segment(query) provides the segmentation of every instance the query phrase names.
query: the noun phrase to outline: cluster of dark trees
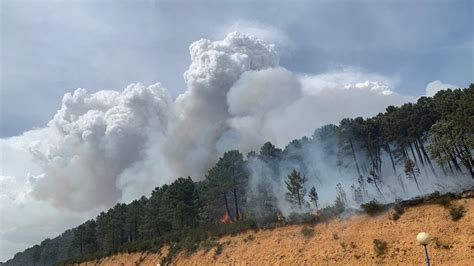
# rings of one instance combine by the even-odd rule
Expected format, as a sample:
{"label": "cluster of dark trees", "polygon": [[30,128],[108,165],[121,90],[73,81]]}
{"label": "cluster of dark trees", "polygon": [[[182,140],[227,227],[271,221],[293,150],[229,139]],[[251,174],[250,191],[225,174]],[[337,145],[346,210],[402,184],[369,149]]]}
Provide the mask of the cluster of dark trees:
{"label": "cluster of dark trees", "polygon": [[[250,152],[246,158],[237,150],[226,152],[208,172],[202,181],[196,182],[189,177],[179,178],[172,183],[155,188],[149,197],[143,197],[128,204],[120,203],[107,211],[54,239],[49,239],[16,255],[6,265],[48,265],[73,258],[90,258],[94,256],[104,256],[113,252],[155,248],[160,243],[179,242],[193,230],[211,231],[215,228],[232,225],[218,225],[223,215],[227,213],[235,223],[252,220],[262,220],[266,217],[280,215],[273,193],[264,181],[254,186],[249,185],[250,165],[256,161],[265,166],[269,180],[283,177],[287,188],[286,199],[300,209],[306,204],[318,208],[318,187],[306,187],[307,176],[310,172],[303,153],[307,146],[313,145],[332,158],[337,158],[337,167],[353,170],[354,176],[349,177],[359,183],[351,188],[356,201],[363,201],[367,193],[367,187],[370,183],[383,197],[380,187],[385,177],[397,178],[403,188],[407,178],[416,182],[421,168],[435,176],[460,175],[470,175],[474,178],[473,166],[474,131],[474,83],[469,88],[440,91],[433,97],[422,97],[415,103],[408,103],[399,107],[389,106],[385,112],[371,118],[344,119],[337,125],[328,125],[316,130],[312,137],[305,137],[291,142],[282,150],[267,141],[258,152]],[[337,195],[337,205],[348,201],[341,185],[336,187]],[[383,163],[391,166],[392,173],[381,167]],[[204,233],[201,238],[209,236]]]}

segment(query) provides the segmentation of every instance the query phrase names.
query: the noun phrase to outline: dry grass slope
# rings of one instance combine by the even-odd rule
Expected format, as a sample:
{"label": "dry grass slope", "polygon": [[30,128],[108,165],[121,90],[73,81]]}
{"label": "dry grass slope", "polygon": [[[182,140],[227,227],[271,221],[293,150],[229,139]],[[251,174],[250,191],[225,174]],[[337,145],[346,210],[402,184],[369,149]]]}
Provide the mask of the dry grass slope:
{"label": "dry grass slope", "polygon": [[[173,260],[173,264],[182,265],[316,265],[320,264],[329,265],[372,265],[376,264],[399,265],[424,265],[424,259],[423,248],[416,243],[416,234],[421,231],[429,232],[434,239],[429,246],[430,255],[433,265],[474,265],[474,198],[464,198],[452,202],[453,206],[464,206],[465,210],[464,216],[457,221],[451,220],[450,209],[440,205],[428,204],[409,208],[402,214],[398,220],[389,219],[391,212],[384,212],[372,217],[361,213],[345,219],[336,219],[326,224],[318,224],[313,227],[314,235],[302,235],[305,230],[303,225],[295,225],[254,232],[246,232],[236,236],[228,236],[218,240],[220,252],[216,252],[216,247],[206,251],[202,249],[191,255],[180,254]],[[96,262],[88,262],[80,265],[156,265],[167,251],[165,249],[159,254],[138,253],[121,255],[105,258]],[[385,254],[377,255],[374,246],[374,239],[380,239],[387,243]]]}

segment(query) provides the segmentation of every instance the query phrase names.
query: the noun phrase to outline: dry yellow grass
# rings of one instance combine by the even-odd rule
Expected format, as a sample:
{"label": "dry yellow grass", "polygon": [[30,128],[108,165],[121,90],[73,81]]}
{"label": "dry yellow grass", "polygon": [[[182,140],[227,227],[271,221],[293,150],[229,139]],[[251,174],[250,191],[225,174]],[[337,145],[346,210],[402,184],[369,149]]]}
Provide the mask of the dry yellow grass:
{"label": "dry yellow grass", "polygon": [[[373,265],[377,264],[398,265],[421,265],[425,264],[423,249],[416,241],[416,234],[421,231],[429,232],[434,239],[429,245],[429,249],[432,265],[474,265],[474,198],[466,198],[453,202],[454,206],[464,205],[467,211],[462,219],[455,222],[450,219],[449,210],[439,205],[423,205],[410,208],[396,221],[389,220],[389,211],[374,217],[361,214],[346,218],[333,220],[326,224],[318,224],[313,227],[315,233],[313,237],[304,237],[301,231],[303,226],[295,225],[276,228],[271,230],[249,231],[236,236],[223,237],[219,241],[223,246],[222,254],[216,255],[215,248],[207,252],[200,250],[189,256],[181,253],[173,260],[173,264],[182,265]],[[80,265],[156,265],[167,251],[163,249],[162,254],[135,253],[119,255],[105,258],[98,262],[88,262]],[[373,239],[382,239],[388,243],[387,253],[383,256],[377,256],[374,250]],[[253,240],[247,240],[249,235],[253,235]]]}

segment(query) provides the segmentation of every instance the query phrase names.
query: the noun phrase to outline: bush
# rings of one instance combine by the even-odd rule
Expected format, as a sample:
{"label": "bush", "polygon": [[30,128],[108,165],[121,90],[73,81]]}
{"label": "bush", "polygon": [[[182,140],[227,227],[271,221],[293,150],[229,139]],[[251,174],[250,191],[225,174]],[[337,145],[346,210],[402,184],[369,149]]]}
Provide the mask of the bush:
{"label": "bush", "polygon": [[453,207],[451,208],[449,213],[450,213],[451,218],[453,221],[457,221],[463,217],[465,212],[464,206],[460,206],[458,207]]}
{"label": "bush", "polygon": [[199,246],[198,242],[194,239],[191,237],[187,237],[181,241],[180,244],[181,248],[186,251],[187,254],[191,254],[195,251],[196,251]]}
{"label": "bush", "polygon": [[387,249],[387,242],[380,239],[374,239],[373,244],[374,242],[374,249],[377,255],[378,256],[382,256],[386,253]]}
{"label": "bush", "polygon": [[390,220],[397,221],[400,217],[400,215],[398,213],[394,212],[395,213],[391,213],[390,218]]}
{"label": "bush", "polygon": [[322,221],[327,221],[335,217],[344,212],[345,208],[345,206],[340,200],[336,200],[335,204],[334,205],[325,207],[319,210],[317,219],[315,220],[319,222]]}
{"label": "bush", "polygon": [[377,200],[373,200],[369,202],[364,204],[361,204],[361,207],[367,214],[372,216],[384,210],[384,206],[376,201]]}
{"label": "bush", "polygon": [[255,240],[255,236],[251,234],[252,235],[248,235],[245,239],[244,237],[244,242],[252,241]]}
{"label": "bush", "polygon": [[214,237],[210,237],[212,238],[207,239],[201,243],[201,247],[204,249],[206,253],[210,250],[218,245],[217,239]]}
{"label": "bush", "polygon": [[167,265],[171,264],[173,258],[179,253],[180,247],[177,245],[174,245],[170,246],[169,250],[166,256],[164,256],[161,260],[160,264],[163,265]]}
{"label": "bush", "polygon": [[441,195],[439,191],[435,191],[428,196],[428,200],[433,200],[437,199],[441,197]]}
{"label": "bush", "polygon": [[302,213],[300,214],[298,213],[293,212],[288,216],[287,221],[290,224],[296,224],[309,223],[313,223],[316,221],[316,217],[313,215],[309,213]]}
{"label": "bush", "polygon": [[404,213],[405,210],[403,206],[400,202],[397,202],[394,206],[393,211],[394,209],[394,212],[400,216]]}
{"label": "bush", "polygon": [[282,225],[286,223],[286,219],[280,214],[271,214],[271,215],[260,217],[256,219],[256,227],[264,229],[271,229],[276,227],[280,225]]}
{"label": "bush", "polygon": [[448,250],[454,247],[453,246],[452,244],[442,242],[438,237],[434,237],[436,238],[433,238],[433,242],[435,243],[435,248],[440,249],[438,248],[442,248]]}
{"label": "bush", "polygon": [[309,238],[314,236],[315,232],[314,233],[314,228],[309,227],[305,226],[301,229],[301,233],[302,233],[304,237]]}
{"label": "bush", "polygon": [[449,207],[451,205],[451,201],[456,198],[456,195],[453,193],[448,193],[441,195],[439,191],[435,191],[428,196],[428,200],[427,200],[429,203],[441,205],[445,207]]}
{"label": "bush", "polygon": [[219,242],[215,251],[215,255],[217,256],[221,254],[223,252],[224,246],[224,245],[220,243]]}

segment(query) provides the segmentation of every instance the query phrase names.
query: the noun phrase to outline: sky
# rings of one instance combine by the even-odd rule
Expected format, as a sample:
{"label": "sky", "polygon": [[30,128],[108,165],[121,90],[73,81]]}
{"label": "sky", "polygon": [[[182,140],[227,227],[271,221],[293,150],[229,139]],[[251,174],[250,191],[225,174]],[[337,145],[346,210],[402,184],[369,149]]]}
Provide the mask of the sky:
{"label": "sky", "polygon": [[188,45],[199,38],[221,39],[230,30],[238,29],[263,36],[280,45],[281,65],[295,72],[308,73],[320,73],[338,68],[353,67],[391,77],[396,82],[395,87],[401,93],[422,92],[430,81],[439,80],[445,83],[466,86],[472,81],[473,67],[473,1],[444,0],[398,1],[273,1],[269,2],[237,1],[88,1],[50,1],[6,0],[1,2],[1,111],[0,136],[4,137],[17,135],[32,128],[42,126],[50,120],[58,108],[63,95],[79,87],[92,91],[121,88],[133,82],[151,83],[159,81],[176,96],[185,90],[182,74],[189,64]]}
{"label": "sky", "polygon": [[[431,96],[442,88],[467,87],[474,77],[473,2],[453,0],[413,1],[203,1],[48,1],[2,0],[0,11],[1,57],[0,82],[0,262],[10,258],[13,254],[93,217],[116,202],[127,201],[148,193],[149,188],[171,181],[178,175],[205,171],[224,150],[234,148],[248,151],[257,147],[268,139],[280,146],[297,137],[311,134],[316,127],[353,115],[369,116],[381,111],[389,104],[398,105],[424,95]],[[177,166],[172,163],[188,160],[182,152],[191,152],[191,163]],[[178,143],[179,148],[162,147],[163,142]],[[256,36],[258,40],[228,33],[235,32]],[[217,124],[227,124],[227,130],[213,128]],[[202,58],[211,58],[211,65],[203,64]],[[121,161],[119,169],[108,162]],[[202,138],[197,134],[200,130],[209,134]],[[179,169],[168,169],[165,161]],[[162,176],[160,180],[149,180],[151,176]],[[301,116],[310,111],[312,116]],[[106,143],[105,148],[95,143]]]}

